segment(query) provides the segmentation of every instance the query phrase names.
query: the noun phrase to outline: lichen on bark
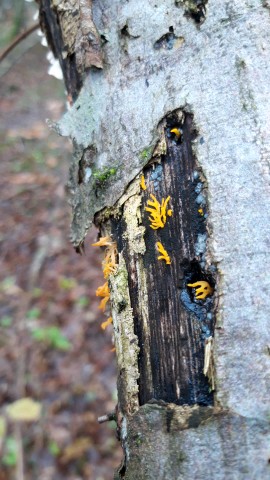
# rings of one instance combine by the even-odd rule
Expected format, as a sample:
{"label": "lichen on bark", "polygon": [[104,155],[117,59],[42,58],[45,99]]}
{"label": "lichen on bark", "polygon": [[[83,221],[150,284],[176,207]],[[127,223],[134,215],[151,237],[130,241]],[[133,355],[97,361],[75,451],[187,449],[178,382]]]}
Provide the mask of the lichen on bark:
{"label": "lichen on bark", "polygon": [[119,253],[119,261],[116,274],[111,276],[109,283],[111,295],[111,307],[113,320],[115,345],[116,347],[118,374],[118,393],[120,409],[123,414],[131,414],[135,412],[138,407],[138,386],[137,382],[139,377],[138,366],[138,354],[139,350],[137,337],[134,333],[134,325],[132,307],[131,309],[128,281],[128,277],[125,262],[122,255]]}

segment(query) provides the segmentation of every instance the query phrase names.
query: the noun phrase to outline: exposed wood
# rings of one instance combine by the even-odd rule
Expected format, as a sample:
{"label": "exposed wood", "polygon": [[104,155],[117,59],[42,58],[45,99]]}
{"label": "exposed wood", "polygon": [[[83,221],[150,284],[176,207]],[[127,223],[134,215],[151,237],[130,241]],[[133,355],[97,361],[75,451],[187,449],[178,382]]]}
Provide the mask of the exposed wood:
{"label": "exposed wood", "polygon": [[[141,406],[152,398],[178,404],[196,404],[207,405],[212,403],[213,395],[203,371],[205,342],[208,337],[213,336],[214,318],[212,296],[202,300],[196,300],[193,289],[186,285],[202,280],[207,280],[214,286],[213,275],[206,268],[205,260],[207,232],[206,226],[207,208],[207,191],[203,175],[196,162],[192,149],[192,141],[196,136],[191,114],[184,115],[180,123],[177,112],[168,116],[162,128],[162,135],[166,139],[167,147],[160,163],[151,164],[144,171],[147,189],[141,191],[141,222],[145,230],[144,240],[146,248],[144,253],[134,250],[128,226],[133,219],[123,217],[112,221],[112,233],[119,246],[119,251],[123,253],[128,273],[131,306],[133,311],[134,327],[140,351],[138,359],[139,371],[139,402]],[[150,227],[149,214],[145,209],[148,200],[151,200],[150,194],[154,195],[160,202],[170,196],[168,205],[173,211],[172,217],[168,217],[165,227],[154,230]],[[158,259],[156,242],[161,242],[171,258],[171,265],[167,265],[164,261]],[[174,127],[181,129],[181,136],[178,140],[170,131]],[[131,211],[130,216],[135,214]]]}

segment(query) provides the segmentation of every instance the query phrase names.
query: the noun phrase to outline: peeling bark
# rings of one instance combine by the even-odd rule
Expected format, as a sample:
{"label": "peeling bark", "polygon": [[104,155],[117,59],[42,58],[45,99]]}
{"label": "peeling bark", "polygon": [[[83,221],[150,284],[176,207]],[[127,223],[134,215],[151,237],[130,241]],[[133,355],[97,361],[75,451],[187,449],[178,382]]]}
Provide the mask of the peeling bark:
{"label": "peeling bark", "polygon": [[48,43],[55,56],[60,62],[61,67],[63,71],[66,87],[70,95],[70,101],[76,99],[79,92],[82,86],[85,71],[93,66],[97,68],[103,68],[102,56],[100,42],[100,38],[92,18],[92,0],[37,0],[40,7],[40,25],[43,32],[46,36]]}
{"label": "peeling bark", "polygon": [[[269,194],[270,119],[266,99],[270,95],[269,14],[267,3],[256,0],[201,2],[194,1],[156,2],[120,1],[67,2],[51,3],[47,0],[40,0],[41,22],[50,44],[61,63],[68,89],[77,100],[55,127],[60,134],[71,138],[74,145],[69,184],[73,214],[71,240],[78,251],[82,251],[84,240],[93,218],[102,232],[111,233],[117,244],[119,259],[118,271],[110,275],[111,303],[118,368],[118,423],[125,458],[114,478],[183,479],[267,480],[269,473],[270,358],[269,353],[269,256],[269,211],[266,207]],[[170,196],[166,225],[156,230],[151,229],[147,208],[150,192],[161,202]],[[208,282],[211,293],[206,299],[198,299],[193,284],[199,281]],[[163,245],[168,260],[158,260],[157,241]],[[144,172],[147,189],[139,187]],[[89,44],[86,40],[89,31],[91,39]]]}

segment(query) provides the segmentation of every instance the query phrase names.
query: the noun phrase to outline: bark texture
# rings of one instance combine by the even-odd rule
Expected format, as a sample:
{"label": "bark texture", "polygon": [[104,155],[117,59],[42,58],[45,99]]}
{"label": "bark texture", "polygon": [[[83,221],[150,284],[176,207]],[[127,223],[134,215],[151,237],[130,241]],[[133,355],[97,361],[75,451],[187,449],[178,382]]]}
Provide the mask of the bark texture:
{"label": "bark texture", "polygon": [[[76,101],[55,127],[59,133],[72,139],[74,146],[69,185],[73,212],[71,242],[80,251],[94,216],[103,233],[113,233],[119,252],[119,270],[109,278],[119,376],[119,409],[118,422],[126,459],[114,478],[171,479],[268,479],[270,474],[269,427],[270,401],[269,251],[269,190],[270,116],[267,102],[270,92],[270,13],[268,3],[257,0],[223,1],[176,1],[150,2],[95,0],[92,5],[79,1],[52,2],[41,0],[42,25],[60,25],[49,34],[54,51],[71,72],[64,77]],[[151,232],[144,207],[151,192],[161,199],[171,195],[173,214],[160,232]],[[212,403],[202,372],[204,352],[210,352],[210,337],[214,336],[215,390],[215,406],[206,406]],[[199,276],[215,285],[215,296],[206,302],[197,301],[186,283],[197,281]],[[69,15],[69,28],[76,29],[71,45],[63,27],[63,9],[82,12],[73,21]],[[172,260],[171,266],[158,261],[154,245],[161,239]],[[181,142],[171,136],[172,117],[182,132]],[[98,50],[103,63],[89,69],[89,48],[93,59]],[[83,36],[83,18],[87,18],[93,36]],[[144,171],[148,190],[141,191],[139,176]],[[210,376],[213,383],[213,356],[208,355]]]}
{"label": "bark texture", "polygon": [[267,479],[269,475],[269,466],[265,460],[269,447],[269,423],[262,420],[243,417],[231,412],[223,411],[209,407],[177,407],[173,404],[169,404],[165,407],[146,404],[128,420],[126,442],[127,466],[114,475],[116,480],[123,478],[127,480],[145,479],[172,480],[206,480],[211,479],[218,480],[233,479],[237,480],[256,479]]}

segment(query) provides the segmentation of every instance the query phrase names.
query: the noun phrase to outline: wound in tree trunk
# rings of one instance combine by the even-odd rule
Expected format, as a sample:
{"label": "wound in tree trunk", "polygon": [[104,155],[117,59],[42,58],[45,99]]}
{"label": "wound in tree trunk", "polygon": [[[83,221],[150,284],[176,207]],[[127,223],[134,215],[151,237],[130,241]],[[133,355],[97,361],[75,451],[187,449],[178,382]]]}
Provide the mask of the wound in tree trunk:
{"label": "wound in tree trunk", "polygon": [[[151,161],[145,169],[142,181],[141,221],[145,228],[144,238],[146,249],[145,254],[133,252],[126,234],[127,228],[125,217],[111,219],[112,233],[118,245],[118,251],[123,254],[127,268],[131,306],[133,310],[134,328],[140,350],[138,358],[139,377],[138,381],[139,393],[139,404],[143,405],[153,399],[182,405],[189,404],[212,405],[213,397],[207,377],[203,374],[204,364],[205,345],[213,335],[214,321],[214,313],[213,295],[215,284],[213,276],[215,267],[206,268],[207,214],[206,185],[202,172],[196,163],[192,148],[192,144],[197,135],[191,115],[176,111],[168,115],[162,123],[162,134],[166,141],[165,154],[160,156],[160,162]],[[146,293],[146,301],[140,292],[144,289]]]}

